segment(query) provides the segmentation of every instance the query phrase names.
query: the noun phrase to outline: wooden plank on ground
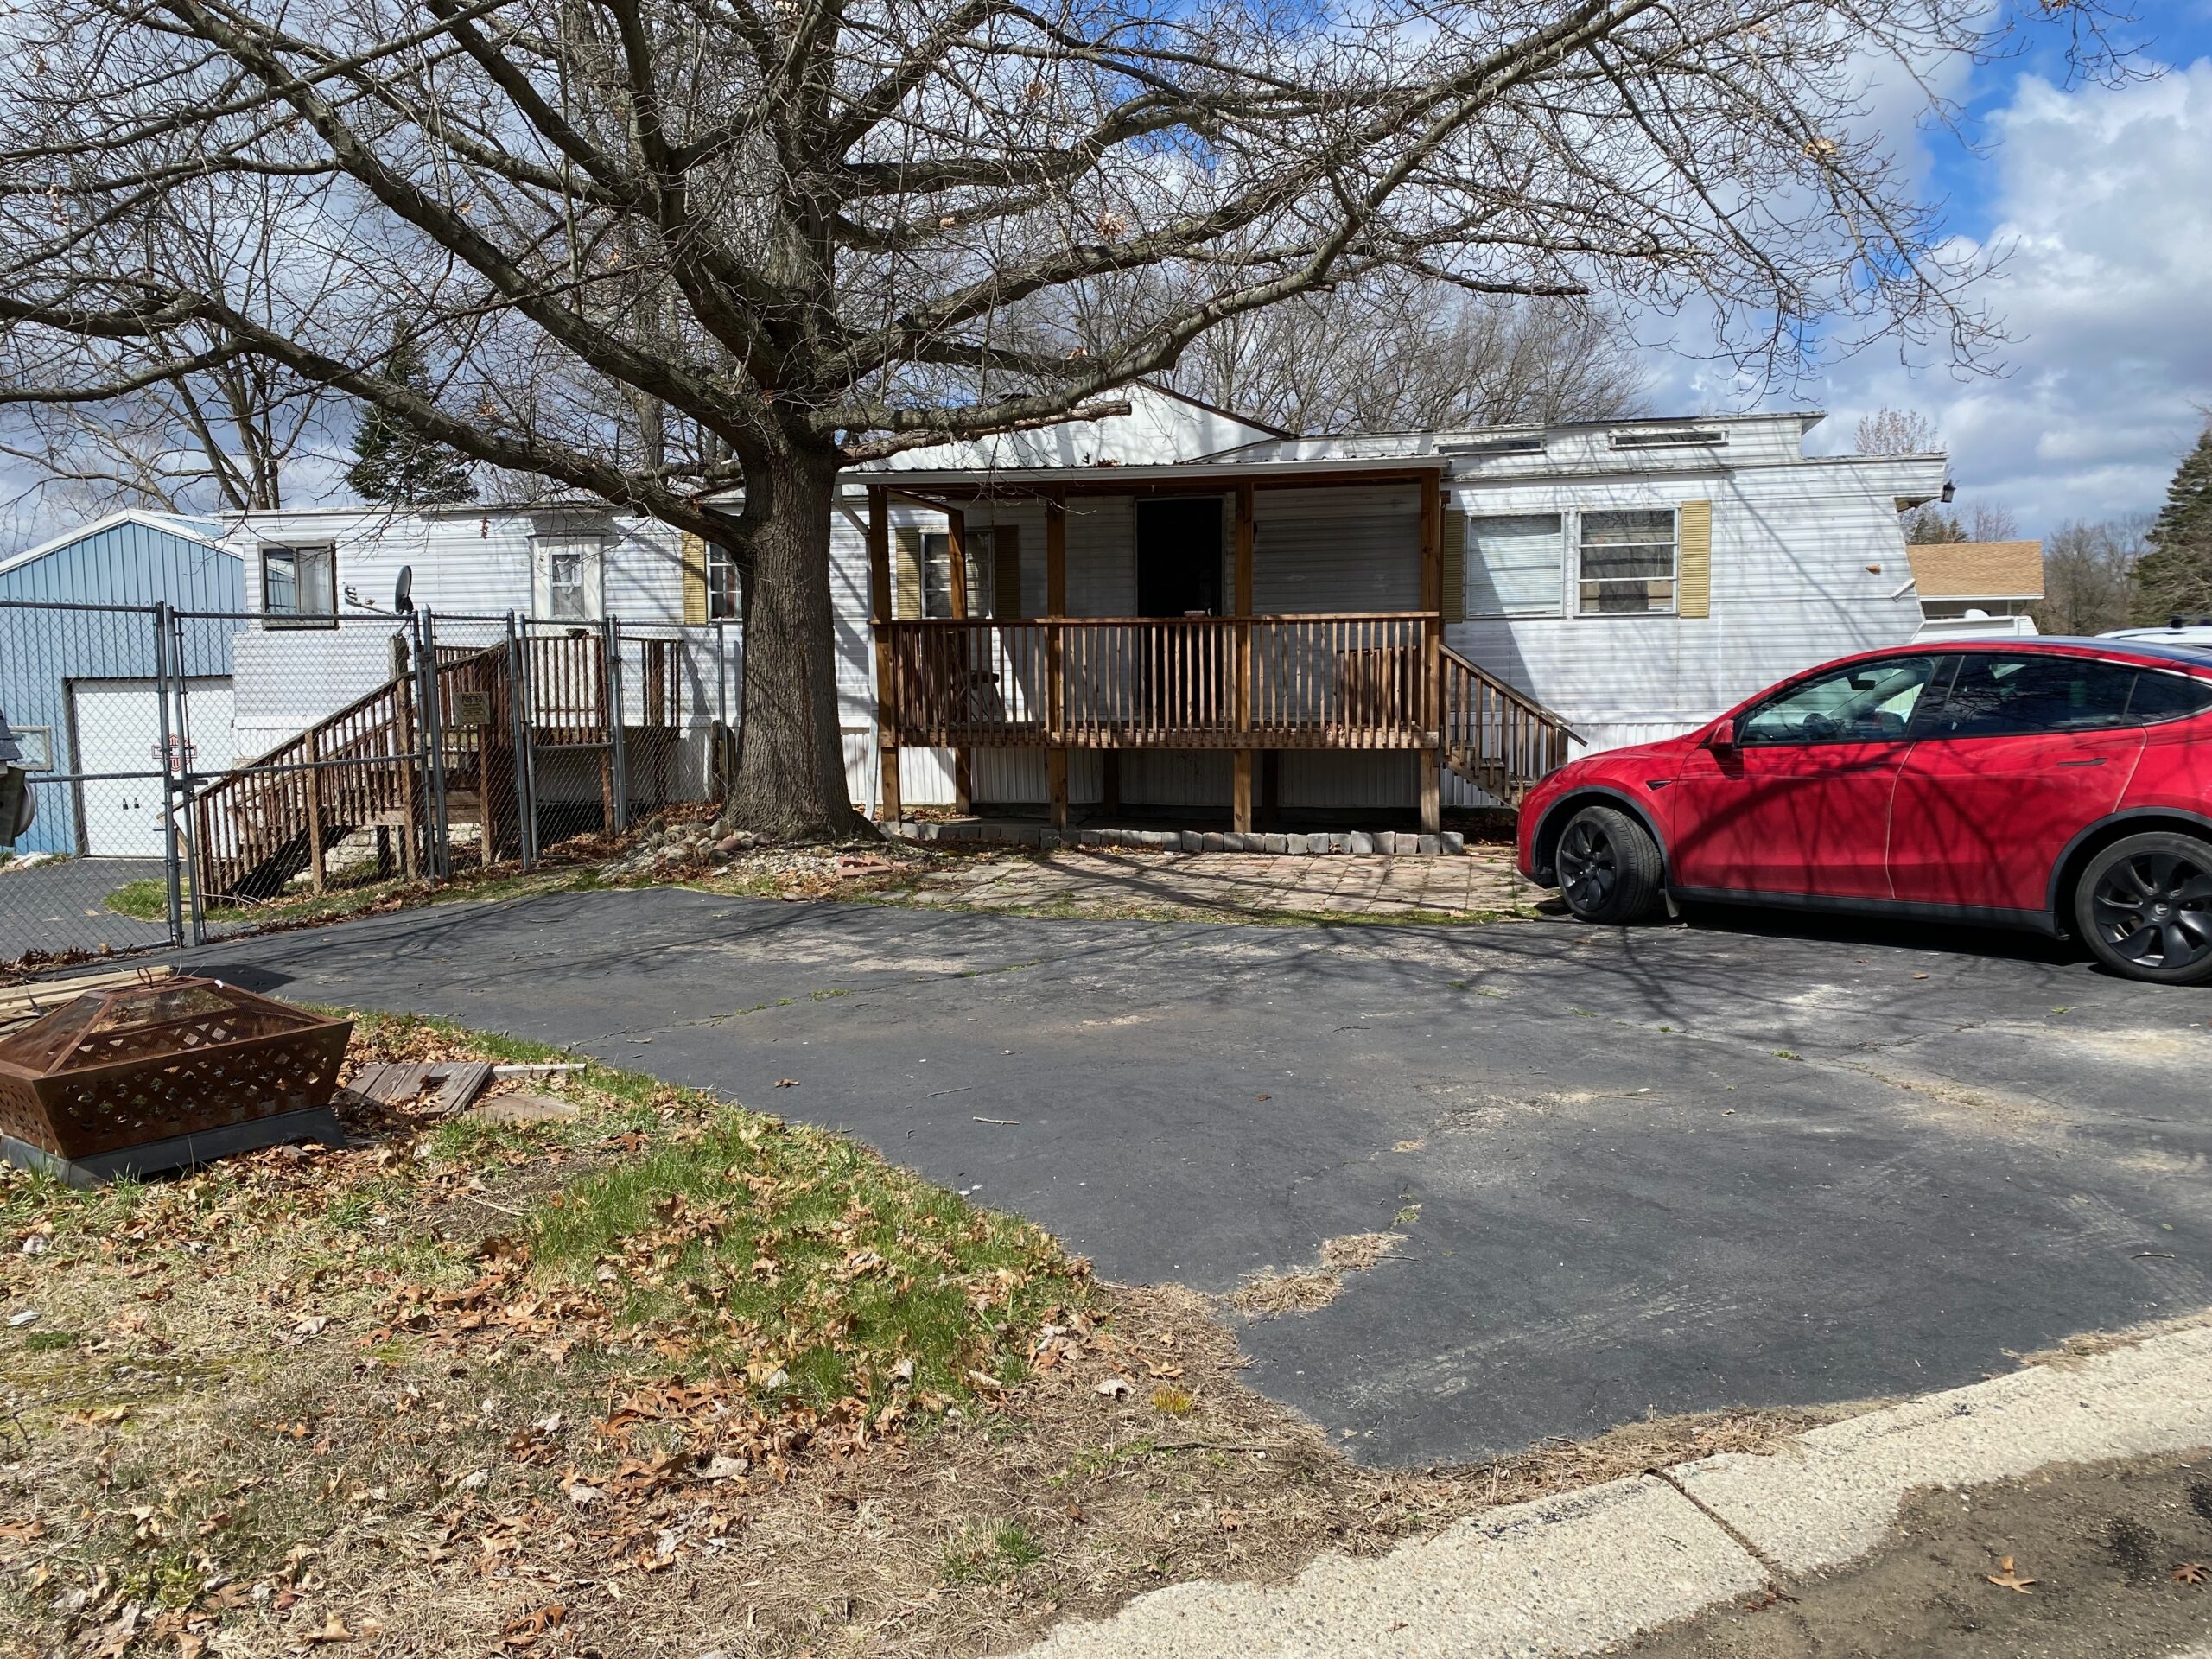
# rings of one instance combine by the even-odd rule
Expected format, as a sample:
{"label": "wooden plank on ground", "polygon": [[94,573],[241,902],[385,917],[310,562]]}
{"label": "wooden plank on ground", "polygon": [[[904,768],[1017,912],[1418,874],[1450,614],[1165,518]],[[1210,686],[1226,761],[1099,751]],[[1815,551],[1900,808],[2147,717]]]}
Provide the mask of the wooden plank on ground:
{"label": "wooden plank on ground", "polygon": [[432,1095],[429,1105],[441,1118],[458,1115],[492,1082],[492,1064],[480,1061],[451,1061],[424,1063],[381,1063],[364,1068],[348,1084],[352,1091],[370,1100],[393,1108],[409,1108],[417,1103],[427,1092]]}

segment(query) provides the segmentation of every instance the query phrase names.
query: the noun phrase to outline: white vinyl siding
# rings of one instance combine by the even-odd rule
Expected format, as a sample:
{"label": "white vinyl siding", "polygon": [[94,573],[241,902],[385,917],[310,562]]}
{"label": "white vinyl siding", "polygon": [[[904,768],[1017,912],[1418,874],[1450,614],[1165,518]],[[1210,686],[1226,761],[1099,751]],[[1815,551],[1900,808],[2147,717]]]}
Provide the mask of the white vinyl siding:
{"label": "white vinyl siding", "polygon": [[[1662,497],[1651,480],[1535,479],[1478,486],[1454,480],[1454,503],[1471,518],[1558,512],[1567,517],[1570,543],[1580,544],[1572,524],[1577,512],[1653,511],[1700,499],[1712,502],[1709,617],[1701,620],[1651,613],[1476,620],[1447,627],[1446,644],[1560,714],[1586,741],[1580,753],[1657,740],[1691,729],[1745,697],[1789,675],[1853,651],[1908,643],[1920,622],[1917,601],[1897,592],[1908,573],[1889,463],[1789,461],[1750,466],[1732,445],[1731,471],[1686,470]],[[1471,798],[1455,780],[1446,779],[1446,801]]]}
{"label": "white vinyl siding", "polygon": [[[1420,494],[1414,487],[1281,489],[1255,493],[1253,609],[1258,614],[1409,611],[1420,608]],[[1224,597],[1233,595],[1233,582],[1224,581]]]}
{"label": "white vinyl siding", "polygon": [[1470,618],[1559,616],[1563,606],[1565,543],[1562,514],[1470,517],[1466,524],[1466,613]]}

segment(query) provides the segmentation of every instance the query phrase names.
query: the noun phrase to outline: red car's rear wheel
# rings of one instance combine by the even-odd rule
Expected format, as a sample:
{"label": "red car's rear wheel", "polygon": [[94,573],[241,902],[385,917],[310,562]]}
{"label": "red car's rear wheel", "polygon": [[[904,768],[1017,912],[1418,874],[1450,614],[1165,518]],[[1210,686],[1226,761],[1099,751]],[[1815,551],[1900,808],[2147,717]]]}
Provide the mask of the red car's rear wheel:
{"label": "red car's rear wheel", "polygon": [[2084,872],[2075,894],[2075,921],[2081,936],[2099,959],[2116,972],[2145,982],[2190,985],[2212,982],[2212,843],[2179,833],[2152,832],[2126,837],[2097,854]]}

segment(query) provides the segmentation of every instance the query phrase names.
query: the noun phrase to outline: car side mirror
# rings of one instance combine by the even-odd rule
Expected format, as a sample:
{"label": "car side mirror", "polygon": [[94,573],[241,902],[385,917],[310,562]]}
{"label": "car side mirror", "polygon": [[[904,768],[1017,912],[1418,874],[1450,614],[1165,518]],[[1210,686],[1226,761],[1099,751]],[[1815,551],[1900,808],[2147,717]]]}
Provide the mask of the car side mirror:
{"label": "car side mirror", "polygon": [[1718,753],[1733,752],[1738,747],[1735,726],[1732,719],[1723,719],[1713,729],[1707,740],[1706,747]]}

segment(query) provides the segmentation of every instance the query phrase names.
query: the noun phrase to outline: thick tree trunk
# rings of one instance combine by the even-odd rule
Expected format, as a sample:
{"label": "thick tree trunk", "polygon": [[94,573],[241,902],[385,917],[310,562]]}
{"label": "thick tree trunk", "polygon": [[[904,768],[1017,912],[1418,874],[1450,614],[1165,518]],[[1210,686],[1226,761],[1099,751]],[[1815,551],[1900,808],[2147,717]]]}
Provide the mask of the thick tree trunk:
{"label": "thick tree trunk", "polygon": [[849,804],[840,731],[829,550],[839,458],[834,451],[784,453],[747,485],[757,509],[766,507],[747,543],[753,565],[743,638],[743,682],[739,761],[727,822],[779,842],[844,840],[873,828]]}

